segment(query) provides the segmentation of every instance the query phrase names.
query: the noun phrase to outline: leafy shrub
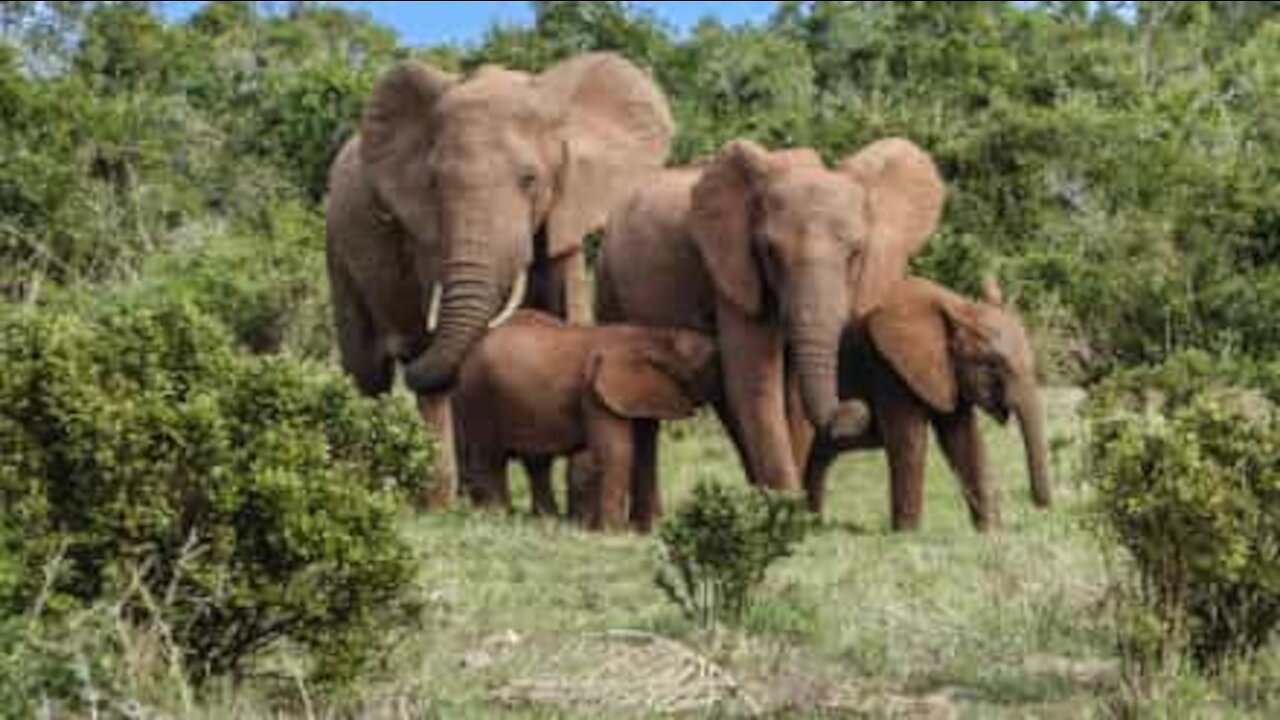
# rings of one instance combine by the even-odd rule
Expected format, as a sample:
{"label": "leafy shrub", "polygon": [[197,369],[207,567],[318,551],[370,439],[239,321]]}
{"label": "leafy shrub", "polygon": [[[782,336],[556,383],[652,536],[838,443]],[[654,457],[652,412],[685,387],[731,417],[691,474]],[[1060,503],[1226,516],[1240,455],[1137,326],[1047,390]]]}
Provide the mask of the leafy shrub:
{"label": "leafy shrub", "polygon": [[982,242],[972,235],[951,233],[944,230],[929,242],[917,257],[911,259],[913,273],[930,278],[949,288],[971,297],[980,297],[984,278],[991,274],[994,263],[991,251],[983,246]]}
{"label": "leafy shrub", "polygon": [[1250,395],[1255,396],[1252,406],[1280,402],[1280,362],[1267,362],[1217,357],[1198,350],[1187,350],[1171,356],[1162,363],[1134,366],[1114,372],[1093,387],[1090,393],[1089,413],[1098,417],[1120,410],[1137,411],[1149,409],[1170,411],[1185,406],[1198,396],[1208,393],[1234,397],[1246,404]]}
{"label": "leafy shrub", "polygon": [[1214,673],[1227,661],[1249,656],[1266,643],[1280,623],[1280,419],[1266,409],[1251,413],[1228,395],[1205,392],[1186,395],[1168,414],[1133,412],[1118,401],[1109,414],[1094,407],[1092,453],[1102,533],[1122,547],[1136,575],[1128,594],[1131,607],[1122,608],[1122,640],[1127,656],[1138,655],[1138,666],[1159,666],[1171,653],[1187,654],[1198,669]]}
{"label": "leafy shrub", "polygon": [[247,122],[250,126],[244,137],[253,151],[286,171],[289,179],[313,201],[322,201],[326,189],[328,168],[346,136],[351,133],[375,79],[369,68],[354,67],[347,57],[307,65],[297,70],[267,75],[256,99],[258,106]]}
{"label": "leafy shrub", "polygon": [[[413,607],[404,594],[414,575],[411,554],[394,529],[397,496],[391,486],[423,482],[429,466],[429,447],[408,404],[380,403],[360,398],[342,376],[286,357],[257,358],[238,355],[222,326],[182,301],[146,302],[133,298],[107,302],[83,316],[45,311],[10,310],[0,315],[0,509],[5,519],[0,556],[14,557],[15,573],[0,572],[0,609],[19,613],[38,599],[53,617],[106,597],[124,597],[131,618],[159,614],[194,681],[251,670],[253,660],[286,643],[310,649],[312,678],[336,680],[348,676],[373,658],[391,626],[411,618]],[[57,573],[46,579],[44,567],[57,556]]]}
{"label": "leafy shrub", "polygon": [[119,603],[105,602],[39,623],[24,615],[0,620],[0,663],[7,671],[0,674],[0,718],[63,717],[161,717],[156,707],[190,708],[193,693],[180,669],[180,654],[174,652],[160,624],[144,626],[125,620]]}
{"label": "leafy shrub", "polygon": [[751,604],[753,595],[764,580],[769,565],[791,554],[810,528],[811,518],[799,500],[746,488],[732,491],[720,484],[704,482],[695,487],[692,499],[682,506],[673,518],[663,524],[660,536],[665,563],[654,576],[656,584],[687,616],[705,627],[712,627],[722,620],[738,621]]}
{"label": "leafy shrub", "polygon": [[285,350],[304,357],[327,358],[334,344],[324,265],[324,251],[317,241],[324,235],[320,215],[293,202],[272,207],[266,214],[261,232],[238,231],[224,236],[216,236],[187,251],[175,250],[158,256],[143,269],[147,279],[141,284],[140,293],[184,298],[230,328],[238,344],[254,353],[273,353]]}

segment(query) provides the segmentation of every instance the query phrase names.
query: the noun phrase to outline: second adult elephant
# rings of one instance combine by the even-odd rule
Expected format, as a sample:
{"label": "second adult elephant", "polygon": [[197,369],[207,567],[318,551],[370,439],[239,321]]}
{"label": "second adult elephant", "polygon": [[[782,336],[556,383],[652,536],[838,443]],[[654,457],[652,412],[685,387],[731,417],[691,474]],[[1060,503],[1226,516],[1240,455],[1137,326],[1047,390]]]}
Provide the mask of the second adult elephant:
{"label": "second adult elephant", "polygon": [[[396,362],[404,363],[405,383],[423,399],[423,414],[442,439],[440,457],[452,459],[447,401],[443,401],[467,352],[486,330],[518,306],[527,283],[531,296],[527,304],[582,322],[589,313],[581,248],[583,237],[602,226],[611,206],[661,168],[674,130],[667,101],[648,75],[618,55],[597,52],[570,58],[535,76],[488,65],[462,79],[410,60],[393,67],[376,83],[355,135],[347,142],[332,165],[326,207],[328,268],[342,365],[365,394],[376,395],[391,389]],[[455,467],[447,459],[439,470],[437,501],[448,502],[453,493]]]}
{"label": "second adult elephant", "polygon": [[945,187],[929,155],[909,141],[895,138],[875,142],[829,169],[811,149],[770,152],[752,141],[730,141],[710,162],[666,171],[657,181],[638,191],[612,215],[597,263],[597,313],[599,321],[689,327],[718,337],[723,382],[716,408],[734,440],[751,481],[789,490],[800,487],[795,445],[788,425],[785,370],[791,364],[806,417],[823,437],[855,437],[866,428],[869,413],[864,402],[838,402],[836,364],[841,333],[877,304],[885,288],[905,274],[907,262],[936,228],[944,202]]}
{"label": "second adult elephant", "polygon": [[824,500],[826,471],[839,452],[884,447],[890,470],[892,528],[896,530],[917,529],[922,513],[928,425],[932,425],[944,454],[959,479],[974,527],[983,531],[998,527],[1000,519],[976,412],[979,408],[1003,423],[1012,415],[1017,418],[1023,437],[1034,505],[1047,508],[1051,501],[1050,465],[1040,393],[1035,378],[1033,354],[1027,333],[1016,313],[1004,303],[995,283],[988,283],[981,301],[974,302],[932,282],[914,277],[895,284],[865,322],[865,338],[846,337],[840,361],[841,397],[857,397],[872,403],[873,426],[861,437],[835,442],[820,438],[814,445],[805,470],[805,484],[811,510],[821,513]]}

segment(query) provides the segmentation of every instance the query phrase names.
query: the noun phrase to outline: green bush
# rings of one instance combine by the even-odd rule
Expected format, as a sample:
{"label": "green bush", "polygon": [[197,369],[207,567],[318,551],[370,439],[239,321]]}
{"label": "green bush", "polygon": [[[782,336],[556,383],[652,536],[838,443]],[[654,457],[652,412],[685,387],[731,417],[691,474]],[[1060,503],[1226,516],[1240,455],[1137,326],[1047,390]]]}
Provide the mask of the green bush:
{"label": "green bush", "polygon": [[180,669],[180,662],[158,625],[143,627],[123,620],[114,603],[107,602],[40,623],[22,615],[0,620],[0,663],[7,671],[0,674],[0,719],[15,720],[37,717],[125,717],[158,716],[149,706],[190,707],[191,689]]}
{"label": "green bush", "polygon": [[193,248],[169,251],[156,257],[144,267],[144,278],[135,291],[148,295],[186,300],[229,327],[237,344],[257,354],[288,351],[295,355],[313,358],[327,358],[334,347],[323,247],[318,242],[323,236],[323,221],[317,213],[293,202],[271,207],[258,230],[243,227],[229,234],[212,237]]}
{"label": "green bush", "polygon": [[664,563],[655,576],[656,584],[688,617],[706,627],[713,627],[722,620],[737,622],[751,606],[753,595],[764,580],[768,567],[778,560],[789,556],[810,529],[811,518],[799,500],[748,488],[730,490],[721,484],[702,482],[694,490],[693,497],[678,510],[674,517],[663,524],[660,534]]}
{"label": "green bush", "polygon": [[1122,610],[1125,654],[1137,653],[1141,664],[1158,665],[1171,654],[1186,654],[1199,670],[1215,673],[1227,662],[1249,657],[1272,637],[1280,621],[1280,419],[1267,407],[1243,407],[1234,394],[1207,391],[1188,394],[1165,412],[1135,412],[1116,400],[1108,412],[1099,407],[1093,408],[1091,451],[1101,530],[1105,538],[1122,548],[1136,576],[1127,594],[1132,606]]}
{"label": "green bush", "polygon": [[951,233],[943,230],[927,244],[920,254],[911,260],[912,272],[934,280],[945,286],[970,297],[980,297],[984,279],[993,273],[994,259],[991,251],[978,239],[972,235]]}
{"label": "green bush", "polygon": [[394,625],[413,616],[405,592],[413,577],[412,554],[394,530],[399,488],[423,482],[428,474],[430,447],[409,405],[361,399],[345,379],[327,369],[284,357],[258,358],[237,354],[223,326],[183,301],[141,301],[134,297],[106,300],[82,315],[11,309],[0,314],[0,506],[4,519],[0,555],[0,610],[24,612],[37,600],[52,617],[104,598],[126,597],[130,617],[160,614],[193,681],[252,670],[253,660],[286,644],[310,649],[311,678],[341,680],[372,660]]}
{"label": "green bush", "polygon": [[1146,409],[1170,411],[1185,406],[1198,396],[1208,393],[1234,398],[1244,409],[1269,403],[1280,403],[1280,363],[1218,357],[1199,350],[1188,350],[1173,355],[1161,363],[1135,366],[1112,372],[1090,390],[1089,413],[1100,417],[1118,410],[1139,411]]}

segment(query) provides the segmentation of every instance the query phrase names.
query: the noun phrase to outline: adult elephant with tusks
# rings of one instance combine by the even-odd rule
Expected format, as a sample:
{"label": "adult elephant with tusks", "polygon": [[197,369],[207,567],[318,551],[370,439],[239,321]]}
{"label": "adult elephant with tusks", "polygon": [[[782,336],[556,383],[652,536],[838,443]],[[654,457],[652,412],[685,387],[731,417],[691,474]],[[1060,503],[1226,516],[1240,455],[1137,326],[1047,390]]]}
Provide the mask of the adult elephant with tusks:
{"label": "adult elephant with tusks", "polygon": [[405,383],[417,394],[423,418],[441,441],[429,505],[448,505],[456,492],[456,471],[448,396],[463,358],[488,328],[502,322],[522,303],[580,323],[589,320],[582,238],[602,226],[610,207],[662,166],[674,131],[668,102],[648,74],[614,53],[592,53],[572,57],[536,75],[486,65],[463,79],[411,60],[395,65],[376,83],[354,136],[347,141],[331,166],[326,211],[327,265],[342,365],[365,395],[381,395],[392,387],[396,363],[403,363]]}

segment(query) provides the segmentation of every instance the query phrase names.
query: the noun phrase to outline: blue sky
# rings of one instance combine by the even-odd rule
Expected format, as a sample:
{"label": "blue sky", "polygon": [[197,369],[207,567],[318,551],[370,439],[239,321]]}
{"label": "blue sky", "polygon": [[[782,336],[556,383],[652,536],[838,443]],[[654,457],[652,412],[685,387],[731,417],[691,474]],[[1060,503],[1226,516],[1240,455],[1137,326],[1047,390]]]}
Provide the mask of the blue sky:
{"label": "blue sky", "polygon": [[[526,1],[496,1],[358,2],[353,1],[333,3],[350,8],[368,12],[377,20],[396,29],[406,44],[415,45],[449,42],[464,42],[478,41],[493,22],[526,24],[532,22],[532,9]],[[729,24],[761,21],[769,17],[777,3],[772,1],[697,1],[693,2],[632,2],[633,6],[650,10],[667,23],[680,30],[688,29],[704,16],[714,16]],[[165,15],[177,19],[187,18],[204,2],[162,2]]]}

